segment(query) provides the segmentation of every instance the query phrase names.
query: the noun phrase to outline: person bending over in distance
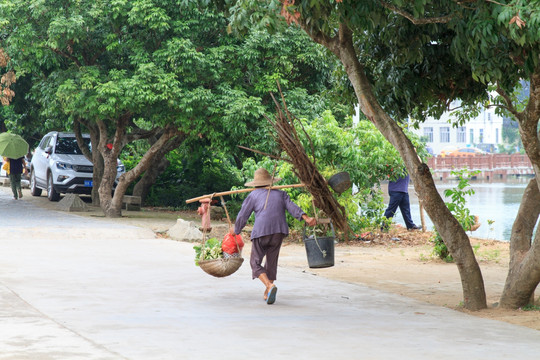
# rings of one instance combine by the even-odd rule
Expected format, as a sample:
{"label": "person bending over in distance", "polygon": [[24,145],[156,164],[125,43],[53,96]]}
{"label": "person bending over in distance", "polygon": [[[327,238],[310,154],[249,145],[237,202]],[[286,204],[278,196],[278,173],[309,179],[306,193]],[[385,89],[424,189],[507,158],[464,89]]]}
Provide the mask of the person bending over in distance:
{"label": "person bending over in distance", "polygon": [[[388,191],[390,198],[388,206],[383,215],[390,220],[395,214],[398,207],[399,207],[405,223],[408,230],[417,230],[421,228],[413,223],[411,215],[408,188],[410,178],[408,174],[405,176],[399,177],[394,181],[390,181],[388,187]],[[380,230],[387,230],[387,227],[383,226]]]}

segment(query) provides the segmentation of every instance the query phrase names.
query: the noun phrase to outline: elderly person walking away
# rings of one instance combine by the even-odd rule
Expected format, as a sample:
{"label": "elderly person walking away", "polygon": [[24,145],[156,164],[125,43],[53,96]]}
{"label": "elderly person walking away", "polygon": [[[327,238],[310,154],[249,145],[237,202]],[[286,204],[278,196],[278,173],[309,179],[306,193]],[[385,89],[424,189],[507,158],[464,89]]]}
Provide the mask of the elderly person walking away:
{"label": "elderly person walking away", "polygon": [[[317,224],[315,219],[306,215],[304,211],[292,201],[287,193],[280,190],[264,188],[282,179],[272,177],[266,169],[261,168],[255,171],[254,180],[244,185],[259,188],[251,192],[244,201],[240,211],[237,216],[234,229],[230,231],[232,235],[239,234],[246,224],[251,214],[255,212],[255,221],[251,235],[252,246],[250,262],[253,279],[257,278],[265,285],[264,298],[267,304],[272,304],[276,301],[277,288],[274,282],[277,277],[277,271],[279,252],[283,239],[290,233],[286,220],[286,210],[297,220],[304,220],[309,227]],[[263,258],[266,258],[263,266]]]}

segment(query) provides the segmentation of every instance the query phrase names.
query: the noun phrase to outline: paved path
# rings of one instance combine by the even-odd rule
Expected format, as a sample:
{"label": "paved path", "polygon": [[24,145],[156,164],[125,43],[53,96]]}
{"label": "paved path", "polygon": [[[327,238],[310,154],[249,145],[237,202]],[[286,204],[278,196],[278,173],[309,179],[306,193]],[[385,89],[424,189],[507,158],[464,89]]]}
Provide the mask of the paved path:
{"label": "paved path", "polygon": [[247,263],[236,273],[224,279],[213,278],[194,266],[192,245],[154,237],[150,230],[38,208],[28,202],[12,200],[7,189],[1,189],[0,196],[1,221],[0,260],[0,359],[142,359],[334,359],[538,359],[540,351],[540,332],[506,323],[479,318],[357,285],[329,280],[299,271],[280,269],[277,303],[269,307],[261,300],[261,284],[251,280]]}

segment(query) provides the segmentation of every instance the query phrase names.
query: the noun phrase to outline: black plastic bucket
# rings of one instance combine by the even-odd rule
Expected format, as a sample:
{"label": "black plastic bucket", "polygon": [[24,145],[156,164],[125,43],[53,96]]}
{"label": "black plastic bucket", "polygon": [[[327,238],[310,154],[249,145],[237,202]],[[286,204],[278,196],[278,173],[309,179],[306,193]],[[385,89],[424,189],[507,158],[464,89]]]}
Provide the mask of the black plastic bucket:
{"label": "black plastic bucket", "polygon": [[333,225],[330,223],[332,230],[332,237],[319,237],[314,234],[308,237],[306,236],[305,232],[306,228],[304,226],[303,239],[305,246],[309,268],[322,268],[334,266],[334,247],[335,235]]}
{"label": "black plastic bucket", "polygon": [[352,182],[351,182],[349,173],[347,172],[339,172],[331,177],[328,181],[328,183],[333,190],[338,193],[341,194],[352,186]]}

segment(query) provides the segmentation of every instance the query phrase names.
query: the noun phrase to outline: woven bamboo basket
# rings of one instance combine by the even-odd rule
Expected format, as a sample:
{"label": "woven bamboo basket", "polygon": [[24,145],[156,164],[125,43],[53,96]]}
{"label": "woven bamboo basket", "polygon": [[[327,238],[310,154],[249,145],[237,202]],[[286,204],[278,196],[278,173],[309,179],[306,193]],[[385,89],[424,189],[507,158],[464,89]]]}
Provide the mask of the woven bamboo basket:
{"label": "woven bamboo basket", "polygon": [[199,260],[198,262],[201,269],[210,275],[217,277],[224,277],[228,276],[232,274],[238,270],[242,264],[244,260],[242,257],[232,257],[227,259],[223,258],[207,260]]}
{"label": "woven bamboo basket", "polygon": [[[236,244],[239,256],[237,257],[220,258],[216,259],[211,259],[207,260],[199,259],[198,262],[199,267],[208,274],[217,277],[224,277],[228,276],[232,274],[238,270],[242,264],[244,260],[241,255],[241,250],[237,242]],[[221,201],[226,214],[228,223],[230,228],[232,225],[225,202],[221,195]],[[206,241],[206,233],[204,230],[203,235],[203,243],[202,247],[204,248]]]}

